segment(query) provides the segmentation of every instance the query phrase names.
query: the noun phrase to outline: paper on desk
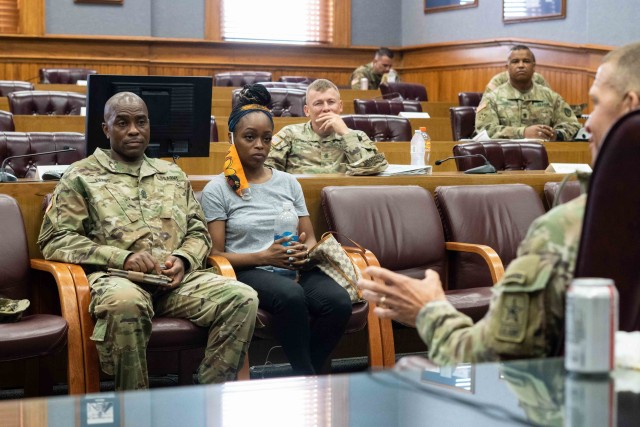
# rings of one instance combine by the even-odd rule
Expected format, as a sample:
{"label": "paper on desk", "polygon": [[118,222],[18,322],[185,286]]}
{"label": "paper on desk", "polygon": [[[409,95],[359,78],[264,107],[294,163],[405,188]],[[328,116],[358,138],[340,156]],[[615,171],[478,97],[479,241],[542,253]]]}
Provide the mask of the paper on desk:
{"label": "paper on desk", "polygon": [[544,170],[547,172],[563,173],[567,174],[576,172],[577,171],[588,172],[592,172],[591,166],[587,164],[573,163],[550,163],[548,167]]}
{"label": "paper on desk", "polygon": [[496,142],[507,141],[507,140],[503,138],[495,139],[490,138],[486,130],[484,130],[475,136],[476,137],[470,138],[460,139],[459,142]]}
{"label": "paper on desk", "polygon": [[401,112],[398,114],[400,117],[409,118],[430,118],[430,115],[426,112]]}
{"label": "paper on desk", "polygon": [[51,172],[51,171],[55,172],[64,173],[69,166],[70,165],[37,165],[36,168],[37,179],[42,180],[42,175],[46,172]]}
{"label": "paper on desk", "polygon": [[409,165],[389,164],[386,170],[378,174],[378,176],[406,175],[419,174],[426,175],[430,175],[432,172],[432,165],[421,166]]}

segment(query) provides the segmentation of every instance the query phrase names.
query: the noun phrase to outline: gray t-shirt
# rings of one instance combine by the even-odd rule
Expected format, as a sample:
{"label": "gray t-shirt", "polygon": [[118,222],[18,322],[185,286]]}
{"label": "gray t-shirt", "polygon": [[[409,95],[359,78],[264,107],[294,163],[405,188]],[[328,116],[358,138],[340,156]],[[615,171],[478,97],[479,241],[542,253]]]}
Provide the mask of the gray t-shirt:
{"label": "gray t-shirt", "polygon": [[274,222],[276,217],[282,210],[283,202],[291,202],[298,216],[309,216],[305,203],[301,186],[292,175],[278,170],[272,170],[272,176],[270,180],[261,184],[250,184],[252,199],[245,201],[230,188],[223,174],[217,175],[205,186],[202,196],[202,205],[205,215],[206,221],[222,220],[226,221],[225,233],[226,237],[225,252],[238,253],[252,253],[264,250],[274,242]]}

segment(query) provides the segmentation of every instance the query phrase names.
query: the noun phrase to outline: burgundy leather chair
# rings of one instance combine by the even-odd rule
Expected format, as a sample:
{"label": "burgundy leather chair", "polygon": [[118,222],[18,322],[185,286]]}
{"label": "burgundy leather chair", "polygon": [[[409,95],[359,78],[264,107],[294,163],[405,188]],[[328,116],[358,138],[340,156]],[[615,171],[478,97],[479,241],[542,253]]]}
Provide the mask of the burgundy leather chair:
{"label": "burgundy leather chair", "polygon": [[[367,343],[369,363],[369,367],[381,367],[385,366],[384,350],[381,343],[380,320],[372,313],[376,305],[364,301],[352,304],[352,314],[345,328],[345,334],[352,334],[367,329]],[[254,331],[254,337],[261,339],[274,340],[273,323],[271,314],[267,311],[258,308],[257,315],[257,325],[263,325],[263,327],[256,327]],[[363,269],[370,264],[379,265],[371,252],[367,250],[363,254],[359,249],[346,246],[345,249],[358,268]],[[235,273],[232,266],[225,258],[218,256],[209,256],[209,262],[219,273],[228,277],[235,278]],[[247,381],[250,377],[248,355],[247,356],[243,368],[238,374],[238,379]],[[202,191],[196,191],[195,196],[200,203]]]}
{"label": "burgundy leather chair", "polygon": [[[435,188],[435,199],[442,222],[447,241],[452,241],[485,245],[495,250],[506,267],[515,258],[517,248],[526,234],[531,223],[545,212],[542,202],[533,188],[523,184],[442,186]],[[451,258],[449,281],[455,289],[463,289],[469,286],[491,286],[496,282],[487,272],[482,259],[472,254],[456,254]]]}
{"label": "burgundy leather chair", "polygon": [[345,123],[350,129],[360,130],[366,133],[372,141],[378,142],[383,141],[410,141],[412,136],[411,125],[408,119],[399,116],[383,115],[372,115],[346,115],[342,116]]}
{"label": "burgundy leather chair", "polygon": [[[267,88],[271,96],[271,101],[268,107],[271,109],[272,114],[276,117],[305,117],[304,108],[306,96],[306,92],[300,89],[280,88]],[[241,89],[235,89],[232,94],[232,108],[236,107]]]}
{"label": "burgundy leather chair", "polygon": [[468,139],[472,137],[475,131],[475,124],[476,108],[468,106],[460,106],[456,107],[450,107],[450,118],[453,140],[458,141],[462,139]]}
{"label": "burgundy leather chair", "polygon": [[13,92],[19,91],[34,90],[34,86],[31,82],[8,80],[0,80],[0,96],[4,97]]}
{"label": "burgundy leather chair", "polygon": [[15,126],[12,113],[5,111],[0,111],[0,131],[5,132],[11,132],[15,131]]}
{"label": "burgundy leather chair", "polygon": [[215,117],[211,115],[210,130],[210,141],[213,142],[218,142],[219,140],[218,131]]}
{"label": "burgundy leather chair", "polygon": [[61,150],[65,148],[75,148],[75,151],[11,159],[6,163],[6,172],[12,173],[18,178],[33,178],[36,174],[36,166],[41,165],[68,165],[85,157],[86,142],[84,134],[72,132],[0,132],[0,163],[10,156],[34,154],[50,151]]}
{"label": "burgundy leather chair", "polygon": [[459,106],[466,106],[477,107],[482,99],[483,93],[481,92],[459,92],[458,94]]}
{"label": "burgundy leather chair", "polygon": [[[557,193],[560,191],[561,186],[561,182],[547,182],[544,186],[544,193],[547,209],[551,209],[556,206],[570,201],[577,197],[581,194],[581,189],[579,181],[567,181],[564,185],[560,194]],[[558,199],[554,205],[554,200]]]}
{"label": "burgundy leather chair", "polygon": [[354,99],[354,110],[355,114],[372,114],[397,115],[401,112],[422,112],[422,107],[419,101],[407,100],[385,100],[363,99]]}
{"label": "burgundy leather chair", "polygon": [[[453,149],[453,155],[457,156],[473,154],[481,154],[488,159],[491,164],[498,170],[545,170],[549,164],[548,157],[544,144],[534,142],[513,142],[509,141],[499,142],[473,142],[455,145]],[[483,159],[477,157],[455,159],[458,170],[462,171],[485,164]]]}
{"label": "burgundy leather chair", "polygon": [[244,85],[272,81],[272,72],[254,71],[236,71],[234,72],[228,72],[218,73],[214,75],[214,86],[220,86],[243,87]]}
{"label": "burgundy leather chair", "polygon": [[86,106],[86,95],[73,92],[47,91],[19,91],[8,94],[8,99],[11,112],[15,115],[80,115],[82,107]]}
{"label": "burgundy leather chair", "polygon": [[0,246],[0,257],[2,261],[0,268],[0,295],[6,298],[17,299],[30,299],[31,305],[20,321],[0,324],[0,363],[15,367],[17,361],[25,362],[25,395],[49,395],[53,393],[54,364],[51,357],[67,349],[67,378],[70,394],[84,393],[84,378],[78,308],[71,274],[62,264],[29,258],[27,239],[23,219],[17,201],[8,195],[0,194],[0,234],[2,238]]}
{"label": "burgundy leather chair", "polygon": [[76,84],[78,80],[87,80],[89,74],[97,74],[97,71],[92,69],[78,68],[41,68],[39,71],[40,83],[63,84]]}
{"label": "burgundy leather chair", "polygon": [[305,76],[282,76],[279,78],[279,82],[298,83],[308,85],[317,79]]}
{"label": "burgundy leather chair", "polygon": [[601,277],[613,279],[619,294],[619,329],[626,331],[640,331],[640,269],[638,268],[640,232],[640,222],[637,214],[640,203],[640,183],[637,176],[637,170],[640,159],[640,111],[636,110],[622,117],[609,131],[599,151],[589,184],[587,201],[580,241],[575,273],[575,277]]}
{"label": "burgundy leather chair", "polygon": [[438,272],[447,291],[447,297],[455,306],[476,320],[482,317],[486,312],[491,294],[491,283],[481,285],[486,287],[473,288],[468,285],[455,287],[448,278],[447,259],[447,251],[471,251],[498,263],[479,268],[484,272],[495,275],[497,281],[502,275],[502,265],[493,251],[489,248],[476,245],[461,245],[445,240],[444,232],[433,197],[425,188],[414,186],[327,186],[321,191],[321,203],[329,229],[341,233],[336,237],[342,244],[349,245],[348,241],[339,235],[347,236],[373,252],[381,266],[397,273],[420,279],[424,278],[426,268],[431,268]]}
{"label": "burgundy leather chair", "polygon": [[399,94],[401,98],[407,100],[428,101],[427,89],[422,85],[418,84],[397,82],[395,83],[384,83],[380,85],[380,91],[384,98],[386,98],[393,94]]}

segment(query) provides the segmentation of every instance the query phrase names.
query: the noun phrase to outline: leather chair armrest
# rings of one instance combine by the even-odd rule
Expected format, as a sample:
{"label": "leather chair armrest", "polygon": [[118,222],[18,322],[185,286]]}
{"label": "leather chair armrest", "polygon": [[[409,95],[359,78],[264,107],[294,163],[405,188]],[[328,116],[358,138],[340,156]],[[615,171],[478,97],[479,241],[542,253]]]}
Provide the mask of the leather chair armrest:
{"label": "leather chair armrest", "polygon": [[[369,302],[369,310],[367,322],[368,327],[370,366],[377,366],[387,368],[392,368],[395,364],[395,348],[393,334],[392,323],[390,319],[383,319],[374,314],[375,303]],[[352,260],[360,269],[364,278],[371,280],[373,279],[362,271],[368,266],[375,266],[380,267],[379,262],[374,254],[369,250],[365,248],[364,254],[360,248],[349,246],[342,246]]]}
{"label": "leather chair armrest", "polygon": [[504,267],[500,258],[496,252],[490,247],[485,245],[456,242],[445,242],[446,250],[475,253],[481,256],[485,261],[490,271],[491,276],[494,286],[504,275]]}
{"label": "leather chair armrest", "polygon": [[210,266],[215,269],[216,273],[222,276],[234,279],[236,279],[236,275],[234,270],[232,266],[228,260],[222,256],[210,255],[207,260]]}
{"label": "leather chair armrest", "polygon": [[55,280],[57,286],[60,302],[62,316],[68,323],[67,341],[68,353],[68,380],[69,394],[81,394],[85,393],[85,384],[84,359],[80,313],[74,284],[75,282],[70,270],[67,268],[67,264],[43,260],[44,259],[31,259],[30,264],[32,269],[50,273]]}

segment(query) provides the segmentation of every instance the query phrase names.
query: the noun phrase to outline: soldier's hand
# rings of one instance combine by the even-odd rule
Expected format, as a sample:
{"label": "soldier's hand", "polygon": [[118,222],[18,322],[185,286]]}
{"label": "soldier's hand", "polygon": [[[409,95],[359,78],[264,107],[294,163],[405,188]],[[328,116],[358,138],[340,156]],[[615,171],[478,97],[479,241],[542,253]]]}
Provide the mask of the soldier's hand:
{"label": "soldier's hand", "polygon": [[179,286],[183,279],[185,274],[185,268],[183,260],[179,257],[171,255],[165,260],[165,268],[160,273],[173,279],[167,287],[168,288],[173,289]]}
{"label": "soldier's hand", "polygon": [[341,136],[342,136],[349,132],[350,130],[345,123],[340,115],[332,112],[328,112],[320,115],[316,121],[318,123],[320,123],[319,132],[322,135],[327,135],[333,132]]}
{"label": "soldier's hand", "polygon": [[420,311],[428,302],[446,299],[438,273],[430,269],[426,270],[425,279],[421,280],[398,274],[386,269],[377,267],[369,267],[363,271],[377,281],[362,279],[358,282],[358,287],[363,290],[363,298],[378,305],[373,312],[380,317],[394,319],[411,326],[415,326],[417,316]]}
{"label": "soldier's hand", "polygon": [[533,125],[528,127],[524,131],[524,138],[541,139],[547,141],[556,141],[556,131],[552,127],[545,125]]}
{"label": "soldier's hand", "polygon": [[141,252],[133,253],[127,257],[124,263],[123,268],[125,270],[140,272],[145,273],[161,274],[161,267],[157,260],[148,252],[143,251]]}

